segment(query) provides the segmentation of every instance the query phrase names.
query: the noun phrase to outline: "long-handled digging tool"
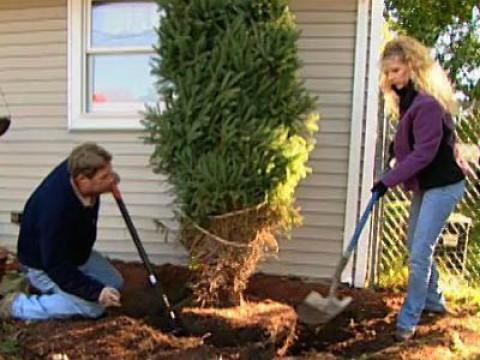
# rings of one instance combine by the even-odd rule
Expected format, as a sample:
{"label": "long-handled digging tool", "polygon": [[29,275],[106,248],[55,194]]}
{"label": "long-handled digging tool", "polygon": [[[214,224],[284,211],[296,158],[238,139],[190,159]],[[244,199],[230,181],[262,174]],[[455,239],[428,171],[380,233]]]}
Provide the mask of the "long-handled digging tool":
{"label": "long-handled digging tool", "polygon": [[6,116],[1,116],[0,119],[0,136],[1,136],[7,131],[9,127],[11,122],[10,117]]}
{"label": "long-handled digging tool", "polygon": [[298,315],[301,321],[307,324],[318,326],[325,324],[343,311],[351,303],[352,297],[345,297],[342,299],[337,298],[335,294],[339,284],[341,275],[347,264],[354,250],[357,246],[361,233],[375,205],[379,201],[380,195],[376,191],[372,196],[357,225],[349,245],[345,251],[337,266],[331,281],[329,292],[326,298],[321,296],[318,292],[312,291],[308,295],[297,308]]}
{"label": "long-handled digging tool", "polygon": [[11,119],[10,112],[8,107],[8,103],[6,101],[5,96],[2,89],[0,87],[0,94],[2,98],[2,100],[5,106],[8,113],[9,114],[0,116],[0,136],[2,136],[8,129],[11,123]]}
{"label": "long-handled digging tool", "polygon": [[166,316],[167,323],[169,330],[178,335],[185,333],[184,328],[180,325],[180,321],[177,317],[170,304],[170,302],[164,290],[155,273],[154,267],[152,265],[145,250],[129,213],[124,202],[120,191],[117,185],[114,185],[112,189],[112,194],[120,210],[122,216],[125,222],[141,259],[145,268],[148,273],[148,279],[150,284],[157,292],[164,312]]}

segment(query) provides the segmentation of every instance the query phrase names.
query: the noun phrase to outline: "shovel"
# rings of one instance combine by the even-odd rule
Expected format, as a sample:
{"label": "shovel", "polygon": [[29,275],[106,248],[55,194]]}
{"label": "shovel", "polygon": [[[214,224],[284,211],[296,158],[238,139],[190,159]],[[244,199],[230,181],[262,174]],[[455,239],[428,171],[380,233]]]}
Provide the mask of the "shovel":
{"label": "shovel", "polygon": [[342,299],[337,298],[335,294],[339,284],[341,275],[347,264],[349,259],[357,245],[362,231],[375,205],[379,201],[380,197],[379,192],[374,192],[356,227],[348,248],[346,249],[337,266],[334,274],[332,278],[328,296],[326,298],[321,296],[318,292],[313,291],[304,299],[302,303],[298,305],[297,310],[298,315],[301,321],[309,325],[313,325],[317,326],[325,324],[345,310],[352,300],[352,297],[345,297]]}
{"label": "shovel", "polygon": [[[0,136],[2,136],[8,129],[11,123],[11,116],[9,115],[4,115],[0,116]],[[6,101],[5,96],[2,89],[0,87],[0,94],[2,98],[2,100],[5,106],[8,113],[10,113],[8,106],[8,104]]]}
{"label": "shovel", "polygon": [[168,298],[156,275],[153,267],[143,246],[139,236],[124,202],[118,186],[115,184],[112,188],[112,193],[133,240],[144,266],[148,273],[148,279],[150,284],[158,293],[161,302],[162,308],[165,313],[169,330],[176,334],[183,334],[184,332],[180,325],[176,315],[171,306]]}
{"label": "shovel", "polygon": [[0,136],[2,136],[8,129],[10,125],[11,121],[10,117],[8,116],[1,116],[0,119]]}

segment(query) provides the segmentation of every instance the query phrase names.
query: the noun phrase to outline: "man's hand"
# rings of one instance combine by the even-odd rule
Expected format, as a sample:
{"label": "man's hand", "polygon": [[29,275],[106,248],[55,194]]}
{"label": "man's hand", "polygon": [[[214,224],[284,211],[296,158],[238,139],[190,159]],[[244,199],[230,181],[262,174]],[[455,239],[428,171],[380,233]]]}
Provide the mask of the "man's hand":
{"label": "man's hand", "polygon": [[99,296],[98,301],[105,307],[117,307],[121,306],[120,299],[120,294],[118,290],[114,288],[110,287],[104,287],[101,292]]}
{"label": "man's hand", "polygon": [[121,179],[118,173],[114,171],[113,170],[112,176],[113,174],[114,182],[115,184],[119,184],[121,180]]}
{"label": "man's hand", "polygon": [[111,174],[111,178],[110,185],[108,191],[113,191],[114,188],[120,183],[121,179],[118,173],[114,171],[112,171]]}

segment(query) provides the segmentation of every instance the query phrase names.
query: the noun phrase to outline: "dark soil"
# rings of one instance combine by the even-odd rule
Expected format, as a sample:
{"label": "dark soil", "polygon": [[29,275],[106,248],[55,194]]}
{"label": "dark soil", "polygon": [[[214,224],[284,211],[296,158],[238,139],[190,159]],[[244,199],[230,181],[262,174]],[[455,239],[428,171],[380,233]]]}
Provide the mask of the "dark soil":
{"label": "dark soil", "polygon": [[284,355],[294,340],[297,317],[294,309],[287,305],[267,300],[268,301],[247,303],[242,306],[228,309],[221,309],[209,308],[205,309],[195,308],[188,308],[183,310],[181,316],[183,323],[190,332],[198,336],[209,334],[208,341],[218,347],[242,347],[252,343],[262,344],[262,352],[271,358],[276,354]]}
{"label": "dark soil", "polygon": [[[241,308],[227,309],[200,309],[189,307],[177,312],[182,322],[190,330],[190,337],[173,335],[161,330],[165,328],[158,294],[148,285],[146,274],[140,264],[116,262],[117,266],[124,276],[126,285],[122,293],[122,308],[108,313],[106,317],[98,320],[76,320],[50,321],[34,323],[14,322],[4,323],[9,329],[8,334],[0,332],[0,354],[2,336],[17,341],[21,347],[17,358],[28,359],[242,359],[261,359],[284,358],[281,354],[285,352],[285,358],[306,359],[338,359],[342,358],[383,359],[455,359],[459,358],[480,359],[480,320],[477,315],[468,313],[444,317],[425,315],[414,339],[406,343],[396,343],[393,338],[396,316],[402,301],[402,295],[385,292],[374,292],[369,290],[341,289],[339,293],[353,297],[352,304],[339,316],[322,328],[311,328],[297,321],[294,309],[312,289],[325,295],[327,290],[326,284],[305,283],[299,279],[258,274],[251,279],[247,292],[247,305]],[[172,303],[176,303],[188,295],[189,272],[184,268],[170,265],[158,266],[158,276],[165,288]]]}

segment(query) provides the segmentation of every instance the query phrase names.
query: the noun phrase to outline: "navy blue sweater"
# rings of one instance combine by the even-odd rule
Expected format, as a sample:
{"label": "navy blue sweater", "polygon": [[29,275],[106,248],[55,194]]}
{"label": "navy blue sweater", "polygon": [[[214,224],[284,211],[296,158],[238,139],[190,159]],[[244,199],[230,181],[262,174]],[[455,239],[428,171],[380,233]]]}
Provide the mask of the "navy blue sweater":
{"label": "navy blue sweater", "polygon": [[19,261],[26,266],[45,271],[52,280],[64,291],[90,301],[97,301],[100,293],[104,285],[81,272],[78,267],[87,261],[91,253],[96,238],[99,203],[99,198],[93,207],[85,207],[75,193],[72,186],[66,160],[51,172],[38,187],[27,201],[23,214],[17,248]]}

